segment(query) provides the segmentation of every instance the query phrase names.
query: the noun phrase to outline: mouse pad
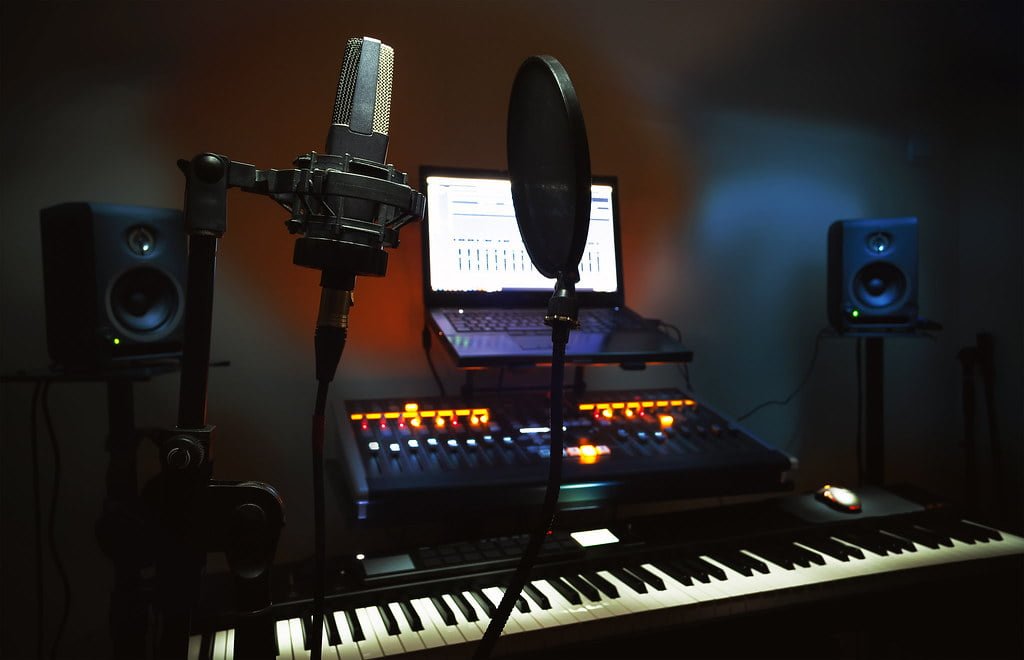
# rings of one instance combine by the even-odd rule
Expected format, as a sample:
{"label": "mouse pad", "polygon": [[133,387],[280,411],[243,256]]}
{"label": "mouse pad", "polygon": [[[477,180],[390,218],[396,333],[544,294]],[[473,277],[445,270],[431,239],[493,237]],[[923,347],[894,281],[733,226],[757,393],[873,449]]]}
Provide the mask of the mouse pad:
{"label": "mouse pad", "polygon": [[846,513],[831,508],[816,498],[813,492],[790,498],[785,498],[781,503],[782,509],[807,523],[822,523],[860,519],[867,517],[888,516],[923,511],[924,507],[889,492],[881,488],[872,486],[865,486],[852,491],[860,498],[862,510],[858,513]]}

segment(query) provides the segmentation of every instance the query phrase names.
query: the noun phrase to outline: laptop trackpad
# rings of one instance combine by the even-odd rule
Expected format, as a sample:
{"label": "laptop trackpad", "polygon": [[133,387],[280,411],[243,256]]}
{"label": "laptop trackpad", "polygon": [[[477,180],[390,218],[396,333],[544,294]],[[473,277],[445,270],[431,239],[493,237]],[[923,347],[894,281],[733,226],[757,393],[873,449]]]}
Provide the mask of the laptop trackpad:
{"label": "laptop trackpad", "polygon": [[536,350],[546,348],[550,350],[552,346],[551,334],[543,333],[545,334],[532,334],[514,335],[513,338],[518,345],[524,350]]}

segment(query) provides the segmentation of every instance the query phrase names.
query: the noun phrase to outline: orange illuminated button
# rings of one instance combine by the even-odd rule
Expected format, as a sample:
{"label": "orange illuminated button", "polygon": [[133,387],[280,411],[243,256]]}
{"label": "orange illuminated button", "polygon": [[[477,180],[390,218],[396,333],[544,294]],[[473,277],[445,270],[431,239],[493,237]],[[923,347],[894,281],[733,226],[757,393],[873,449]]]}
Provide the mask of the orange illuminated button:
{"label": "orange illuminated button", "polygon": [[664,414],[659,415],[659,423],[662,428],[667,428],[673,425],[674,419],[672,415]]}

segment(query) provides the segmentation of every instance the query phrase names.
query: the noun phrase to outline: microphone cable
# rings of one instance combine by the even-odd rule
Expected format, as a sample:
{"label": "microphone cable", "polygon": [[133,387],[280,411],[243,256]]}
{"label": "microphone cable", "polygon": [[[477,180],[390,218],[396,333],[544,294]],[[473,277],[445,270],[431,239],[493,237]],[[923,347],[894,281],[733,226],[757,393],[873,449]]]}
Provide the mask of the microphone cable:
{"label": "microphone cable", "polygon": [[323,642],[325,592],[326,588],[326,538],[324,472],[324,446],[326,405],[328,392],[347,340],[347,321],[343,327],[318,325],[314,338],[316,357],[317,390],[312,421],[312,435],[311,439],[313,478],[314,510],[314,559],[312,624],[310,628],[310,651],[312,660],[320,660]]}

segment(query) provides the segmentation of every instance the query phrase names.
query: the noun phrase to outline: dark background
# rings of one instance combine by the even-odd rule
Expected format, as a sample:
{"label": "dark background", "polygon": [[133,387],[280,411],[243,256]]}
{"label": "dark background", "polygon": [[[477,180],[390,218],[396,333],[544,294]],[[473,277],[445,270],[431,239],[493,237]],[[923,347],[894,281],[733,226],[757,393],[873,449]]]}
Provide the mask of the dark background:
{"label": "dark background", "polygon": [[[785,397],[802,378],[825,319],[825,232],[836,218],[911,216],[920,218],[920,312],[945,326],[935,339],[891,340],[886,344],[887,480],[916,483],[958,503],[964,496],[959,348],[974,344],[976,332],[993,333],[996,353],[996,407],[1004,458],[991,466],[981,416],[979,469],[984,514],[997,517],[989,486],[997,475],[1006,482],[1009,504],[1003,527],[1021,528],[1024,386],[1022,227],[1022,5],[1018,2],[465,2],[429,0],[421,2],[26,2],[2,6],[0,343],[3,373],[47,365],[37,211],[54,203],[83,200],[180,207],[184,188],[175,160],[210,150],[262,167],[288,167],[295,154],[322,149],[346,38],[371,34],[396,49],[389,160],[417,181],[420,164],[505,168],[504,117],[512,78],[524,57],[545,52],[559,58],[571,74],[585,113],[594,172],[620,177],[627,302],[644,314],[677,325],[696,354],[690,371],[698,397],[733,416],[766,399]],[[209,420],[218,426],[217,477],[264,480],[280,488],[289,516],[278,554],[282,561],[306,558],[312,547],[308,437],[314,390],[311,335],[318,297],[317,272],[294,267],[282,210],[266,199],[231,193],[228,233],[220,245],[212,354],[233,364],[210,375]],[[104,389],[101,385],[57,384],[50,395],[63,466],[56,535],[74,587],[70,624],[61,647],[65,655],[103,655],[110,567],[93,540],[106,466]],[[421,348],[419,228],[405,228],[385,279],[359,279],[349,344],[333,390],[333,397],[418,396],[436,393]],[[748,421],[755,434],[799,458],[798,490],[856,479],[854,341],[827,339],[806,388],[789,406],[767,408]],[[2,649],[5,657],[23,657],[35,648],[29,421],[31,386],[2,385]],[[178,378],[167,375],[135,388],[139,426],[174,425]],[[678,370],[666,365],[637,373],[607,367],[587,372],[592,389],[682,384]],[[59,615],[59,589],[51,571],[46,581],[49,640]],[[444,379],[453,387],[462,376],[435,350]],[[154,452],[142,449],[142,476],[156,472]],[[49,492],[51,452],[42,448],[44,492]]]}

